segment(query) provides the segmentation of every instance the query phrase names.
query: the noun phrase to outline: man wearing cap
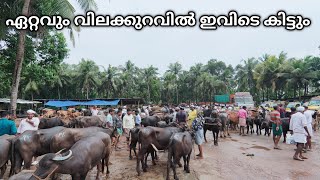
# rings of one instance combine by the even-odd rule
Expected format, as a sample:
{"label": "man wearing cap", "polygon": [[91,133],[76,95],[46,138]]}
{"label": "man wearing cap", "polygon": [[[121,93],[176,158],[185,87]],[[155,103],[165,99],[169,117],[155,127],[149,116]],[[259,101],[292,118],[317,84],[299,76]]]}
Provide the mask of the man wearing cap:
{"label": "man wearing cap", "polygon": [[38,130],[38,126],[40,122],[39,118],[33,116],[37,113],[36,112],[32,110],[28,110],[27,113],[27,118],[22,120],[20,123],[20,124],[17,131],[19,133],[17,134],[22,134],[24,132],[28,130]]}
{"label": "man wearing cap", "polygon": [[14,135],[18,132],[17,131],[16,126],[14,121],[9,120],[10,115],[9,112],[5,111],[4,110],[1,114],[0,123],[0,136],[5,135],[3,134]]}
{"label": "man wearing cap", "polygon": [[303,147],[304,145],[307,141],[307,137],[310,138],[310,134],[307,127],[307,122],[306,118],[303,113],[304,111],[304,107],[301,106],[297,108],[297,113],[293,114],[291,117],[290,124],[290,128],[293,132],[293,138],[294,140],[297,144],[297,148],[295,153],[293,157],[294,160],[303,161],[307,158],[302,155]]}

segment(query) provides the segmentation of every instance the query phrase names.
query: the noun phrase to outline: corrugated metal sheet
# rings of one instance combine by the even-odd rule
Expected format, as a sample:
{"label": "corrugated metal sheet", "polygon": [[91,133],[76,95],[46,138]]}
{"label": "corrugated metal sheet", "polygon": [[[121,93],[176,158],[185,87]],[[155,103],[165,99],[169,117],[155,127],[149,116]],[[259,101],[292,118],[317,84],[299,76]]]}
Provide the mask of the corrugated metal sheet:
{"label": "corrugated metal sheet", "polygon": [[[17,103],[20,104],[37,104],[42,102],[36,101],[32,101],[20,99],[17,99]],[[10,99],[8,98],[0,98],[0,103],[10,103]]]}

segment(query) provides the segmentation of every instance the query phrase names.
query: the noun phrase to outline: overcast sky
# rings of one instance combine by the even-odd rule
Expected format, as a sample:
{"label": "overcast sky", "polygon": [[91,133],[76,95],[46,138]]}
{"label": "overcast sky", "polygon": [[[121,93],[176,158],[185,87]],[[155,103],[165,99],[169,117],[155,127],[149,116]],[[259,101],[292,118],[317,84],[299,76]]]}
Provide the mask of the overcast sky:
{"label": "overcast sky", "polygon": [[76,39],[76,44],[74,48],[69,41],[70,55],[66,62],[69,63],[77,63],[83,58],[91,59],[98,64],[106,67],[110,64],[116,66],[123,64],[128,60],[132,61],[139,67],[146,67],[149,65],[153,65],[159,68],[160,72],[163,73],[169,64],[177,61],[183,64],[183,68],[187,69],[196,63],[205,63],[209,60],[214,58],[233,65],[240,63],[242,59],[246,59],[252,57],[260,57],[264,54],[278,54],[282,51],[287,52],[289,57],[304,57],[307,55],[318,55],[320,42],[320,16],[319,12],[320,0],[241,0],[235,1],[227,0],[223,1],[219,0],[132,0],[97,0],[99,9],[98,14],[108,14],[112,15],[119,14],[125,15],[130,14],[163,14],[168,10],[172,10],[179,14],[187,14],[188,11],[193,10],[197,15],[197,21],[202,14],[226,14],[231,10],[235,10],[240,14],[259,14],[263,19],[272,14],[276,14],[277,10],[284,10],[288,13],[295,14],[300,14],[312,20],[312,25],[304,30],[291,32],[287,31],[283,28],[266,28],[262,26],[255,28],[227,28],[221,27],[214,31],[204,31],[198,28],[198,26],[191,28],[164,28],[160,27],[154,28],[145,28],[141,31],[137,31],[132,28],[83,28]]}

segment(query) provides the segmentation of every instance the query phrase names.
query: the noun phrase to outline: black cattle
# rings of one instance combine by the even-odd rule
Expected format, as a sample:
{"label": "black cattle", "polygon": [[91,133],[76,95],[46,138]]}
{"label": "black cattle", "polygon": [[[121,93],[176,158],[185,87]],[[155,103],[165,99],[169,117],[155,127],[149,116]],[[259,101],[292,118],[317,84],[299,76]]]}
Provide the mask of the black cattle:
{"label": "black cattle", "polygon": [[221,129],[220,136],[222,139],[222,133],[225,138],[226,136],[226,132],[228,136],[230,136],[229,131],[229,127],[228,127],[230,123],[229,119],[228,118],[228,114],[225,112],[222,113],[221,114],[220,112],[219,117],[221,121]]}
{"label": "black cattle", "polygon": [[43,129],[36,131],[26,131],[23,133],[16,139],[12,142],[12,156],[13,162],[12,160],[11,170],[10,174],[17,173],[21,171],[22,161],[24,161],[24,168],[26,169],[30,169],[32,161],[33,156],[40,156],[42,155],[50,152],[50,143],[52,139],[53,136],[57,134],[66,128],[59,126],[51,128],[47,129]]}
{"label": "black cattle", "polygon": [[102,116],[85,116],[81,117],[77,117],[76,120],[77,126],[78,128],[82,128],[94,126],[99,127],[106,127],[106,122],[104,121]]}
{"label": "black cattle", "polygon": [[61,131],[52,137],[52,139],[50,143],[50,149],[53,153],[57,152],[61,149],[67,149],[71,148],[74,144],[82,138],[90,136],[98,132],[102,132],[107,134],[111,137],[115,137],[117,131],[114,129],[95,127],[88,127],[86,128],[76,128],[74,129],[68,128]]}
{"label": "black cattle", "polygon": [[184,163],[184,170],[188,173],[190,173],[190,168],[189,166],[190,158],[192,151],[193,143],[191,134],[188,132],[179,132],[181,133],[176,133],[171,137],[171,141],[169,145],[168,153],[167,170],[167,178],[165,179],[169,180],[170,168],[171,167],[172,167],[174,175],[174,179],[178,179],[177,175],[176,174],[176,165],[179,164],[181,157],[183,157]]}
{"label": "black cattle", "polygon": [[254,122],[254,119],[250,118],[247,118],[246,121],[247,130],[247,134],[249,134],[249,129],[250,131],[250,133],[253,134],[254,132],[253,126]]}
{"label": "black cattle", "polygon": [[137,156],[136,151],[136,146],[138,142],[138,139],[140,128],[134,128],[130,130],[129,134],[130,138],[130,142],[129,146],[130,150],[129,159],[131,160],[133,159],[132,154],[131,152],[133,151],[135,155],[136,156]]}
{"label": "black cattle", "polygon": [[290,118],[281,118],[282,126],[282,128],[284,140],[283,142],[285,143],[286,141],[286,135],[289,130],[290,120]]}
{"label": "black cattle", "polygon": [[0,175],[0,179],[2,179],[5,172],[6,172],[7,166],[8,161],[11,159],[10,151],[11,147],[11,142],[15,136],[13,135],[2,135],[4,136],[0,136],[0,167],[1,171]]}
{"label": "black cattle", "polygon": [[157,127],[157,124],[160,120],[161,119],[157,116],[146,116],[146,117],[142,119],[141,126],[142,124],[145,128],[146,127],[150,126]]}
{"label": "black cattle", "polygon": [[214,145],[218,145],[218,137],[220,129],[221,125],[222,127],[221,120],[218,118],[214,118],[206,117],[204,118],[205,122],[203,128],[204,132],[204,136],[205,142],[207,142],[206,135],[207,130],[212,131],[214,140]]}
{"label": "black cattle", "polygon": [[[30,179],[30,180],[34,180],[43,179],[49,177],[52,173],[70,174],[73,180],[78,179],[85,179],[88,173],[93,167],[97,166],[97,178],[98,178],[102,168],[104,166],[103,164],[107,155],[109,159],[111,144],[110,136],[99,131],[96,135],[83,138],[75,143],[67,153],[58,154],[50,153],[45,155],[39,162],[39,166]],[[108,159],[105,163],[108,165]],[[71,158],[72,156],[72,160],[68,160]],[[110,172],[107,170],[108,174]]]}
{"label": "black cattle", "polygon": [[261,129],[264,129],[265,130],[265,134],[263,135],[267,136],[266,135],[270,136],[272,127],[272,122],[267,120],[263,120],[261,125]]}
{"label": "black cattle", "polygon": [[46,129],[58,126],[65,126],[64,122],[59,118],[55,117],[56,118],[41,118],[40,121],[38,128],[41,129]]}
{"label": "black cattle", "polygon": [[145,156],[146,158],[147,153],[151,153],[153,165],[155,162],[154,151],[162,150],[166,150],[168,148],[170,141],[171,136],[175,133],[184,131],[185,130],[181,128],[171,127],[164,128],[152,127],[147,127],[139,130],[139,141],[141,145],[137,158],[137,164],[136,169],[139,176],[141,174],[140,167],[140,161],[144,172],[148,171],[147,170],[146,161]]}
{"label": "black cattle", "polygon": [[258,117],[254,119],[254,123],[256,126],[256,131],[257,135],[261,135],[262,123],[264,119],[262,114],[258,114],[260,115]]}
{"label": "black cattle", "polygon": [[9,180],[27,180],[31,177],[34,172],[34,170],[23,170],[17,174],[14,175],[9,178]]}

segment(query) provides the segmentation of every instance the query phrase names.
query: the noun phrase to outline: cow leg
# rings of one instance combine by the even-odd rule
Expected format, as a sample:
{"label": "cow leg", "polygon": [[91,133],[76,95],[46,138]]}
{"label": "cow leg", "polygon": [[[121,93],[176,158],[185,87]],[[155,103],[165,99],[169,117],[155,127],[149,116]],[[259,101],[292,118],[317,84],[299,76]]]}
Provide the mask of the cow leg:
{"label": "cow leg", "polygon": [[156,152],[154,151],[152,152],[151,153],[152,161],[153,165],[156,165],[155,158]]}
{"label": "cow leg", "polygon": [[187,159],[186,155],[183,155],[184,165],[184,169],[186,172],[187,168]]}
{"label": "cow leg", "polygon": [[102,170],[102,166],[100,161],[97,166],[97,171],[96,178],[97,180],[100,179],[100,173]]}
{"label": "cow leg", "polygon": [[154,151],[155,155],[155,160],[159,160],[158,156],[156,151]]}
{"label": "cow leg", "polygon": [[204,138],[206,143],[207,143],[206,134],[207,129],[205,127],[203,133],[204,131]]}
{"label": "cow leg", "polygon": [[143,149],[141,149],[138,154],[137,159],[136,170],[138,174],[139,177],[141,175],[140,162],[140,160],[143,167],[143,157],[144,159],[142,152],[143,154],[142,150]]}
{"label": "cow leg", "polygon": [[247,135],[249,131],[249,125],[247,125]]}
{"label": "cow leg", "polygon": [[170,169],[172,166],[172,152],[171,148],[169,148],[168,153],[167,168],[167,175],[166,179],[169,180],[170,178],[169,179],[170,173]]}
{"label": "cow leg", "polygon": [[189,164],[191,155],[191,151],[187,156],[187,166],[186,173],[190,173],[190,169]]}
{"label": "cow leg", "polygon": [[[147,161],[147,159],[150,153],[148,151],[144,157],[144,166],[142,167],[148,168]],[[144,172],[146,172],[145,170]]]}
{"label": "cow leg", "polygon": [[25,169],[30,170],[32,162],[32,160],[33,156],[31,154],[30,156],[23,154],[22,157],[23,155],[24,164],[24,168],[22,169]]}
{"label": "cow leg", "polygon": [[218,146],[218,140],[219,128],[216,133],[216,140],[215,145]]}
{"label": "cow leg", "polygon": [[5,174],[7,166],[6,163],[1,167],[1,170],[0,179],[2,179],[4,174]]}
{"label": "cow leg", "polygon": [[133,149],[132,148],[130,145],[129,154],[129,160],[132,160],[133,159],[132,154],[133,153],[131,153]]}
{"label": "cow leg", "polygon": [[177,180],[178,180],[178,178],[176,172],[176,165],[178,161],[178,160],[175,156],[173,159],[173,165],[172,169],[173,167],[174,179]]}
{"label": "cow leg", "polygon": [[110,153],[108,153],[105,158],[105,165],[107,168],[107,174],[111,173],[109,171],[109,163]]}

